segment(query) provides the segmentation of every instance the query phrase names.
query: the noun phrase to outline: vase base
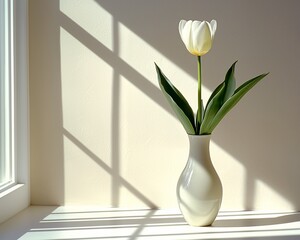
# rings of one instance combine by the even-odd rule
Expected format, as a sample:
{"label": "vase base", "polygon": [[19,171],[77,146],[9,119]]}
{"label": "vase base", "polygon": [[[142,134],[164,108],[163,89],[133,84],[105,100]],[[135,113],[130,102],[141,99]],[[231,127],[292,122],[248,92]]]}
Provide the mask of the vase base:
{"label": "vase base", "polygon": [[210,223],[199,223],[189,222],[187,219],[186,221],[190,226],[195,227],[212,227],[212,225],[214,221],[213,221]]}

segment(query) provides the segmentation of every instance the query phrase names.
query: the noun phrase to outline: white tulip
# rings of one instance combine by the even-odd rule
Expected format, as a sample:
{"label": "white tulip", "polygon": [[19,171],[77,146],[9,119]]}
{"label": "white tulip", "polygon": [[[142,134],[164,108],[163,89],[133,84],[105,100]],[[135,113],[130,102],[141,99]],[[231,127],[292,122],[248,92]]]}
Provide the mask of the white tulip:
{"label": "white tulip", "polygon": [[182,20],[179,23],[179,31],[181,38],[187,49],[190,53],[197,56],[201,56],[205,54],[211,49],[213,41],[217,26],[217,24],[216,20],[212,20],[210,23],[206,21],[196,21],[188,20],[190,21]]}

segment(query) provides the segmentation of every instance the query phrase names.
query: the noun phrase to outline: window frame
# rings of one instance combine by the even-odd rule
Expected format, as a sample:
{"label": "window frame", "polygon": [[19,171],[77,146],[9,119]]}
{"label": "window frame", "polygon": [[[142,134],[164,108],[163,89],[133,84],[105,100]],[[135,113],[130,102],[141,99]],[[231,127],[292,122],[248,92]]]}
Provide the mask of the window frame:
{"label": "window frame", "polygon": [[14,163],[14,183],[10,185],[3,191],[0,192],[0,223],[6,220],[14,215],[28,206],[30,202],[29,185],[29,123],[28,84],[28,0],[4,0],[10,2],[10,8],[9,10],[12,15],[11,19],[12,21],[12,53],[11,58],[12,69],[11,80],[13,89],[12,93],[13,97],[12,102],[12,126],[11,130],[12,134],[12,156]]}
{"label": "window frame", "polygon": [[3,112],[4,110],[4,117],[2,114],[1,140],[2,144],[1,153],[1,168],[4,166],[0,173],[4,175],[5,182],[0,182],[0,193],[16,184],[15,166],[14,149],[14,127],[12,127],[14,122],[14,108],[10,106],[14,106],[14,62],[13,62],[14,48],[13,41],[14,35],[11,29],[13,29],[12,24],[13,26],[12,2],[5,0],[1,0],[1,4],[4,12],[2,12],[3,16],[2,29],[1,35],[4,39],[3,43],[1,47],[1,51],[3,54],[1,64],[5,64],[1,69],[1,73],[3,78],[1,84],[1,94],[4,94],[1,99],[2,101],[1,108],[4,107]]}

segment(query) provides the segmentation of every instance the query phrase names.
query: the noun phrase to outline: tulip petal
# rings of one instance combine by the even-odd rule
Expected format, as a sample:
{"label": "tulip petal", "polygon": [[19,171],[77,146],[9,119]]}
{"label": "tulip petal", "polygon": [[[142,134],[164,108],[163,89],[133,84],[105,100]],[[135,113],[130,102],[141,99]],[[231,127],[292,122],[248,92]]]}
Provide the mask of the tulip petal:
{"label": "tulip petal", "polygon": [[192,21],[191,20],[187,21],[184,25],[183,27],[182,25],[181,36],[182,40],[189,52],[190,51],[191,53],[192,49],[192,45],[191,34],[191,29]]}
{"label": "tulip petal", "polygon": [[201,30],[201,24],[204,22],[198,21],[193,21],[191,31],[191,35],[193,50],[192,54],[197,55],[199,55],[198,47],[199,43],[198,39],[197,39]]}
{"label": "tulip petal", "polygon": [[191,29],[192,33],[192,34],[197,31],[198,31],[200,26],[202,22],[200,21],[193,21],[192,24],[192,31]]}
{"label": "tulip petal", "polygon": [[217,27],[217,21],[216,20],[212,20],[210,24],[211,28],[211,31],[212,41],[214,38]]}
{"label": "tulip petal", "polygon": [[193,37],[194,49],[197,51],[199,56],[201,56],[205,54],[211,49],[212,43],[210,28],[209,23],[205,21],[202,21],[198,29],[193,33]]}
{"label": "tulip petal", "polygon": [[182,39],[182,35],[183,29],[187,21],[185,20],[181,20],[179,23],[178,29],[179,27],[179,33]]}

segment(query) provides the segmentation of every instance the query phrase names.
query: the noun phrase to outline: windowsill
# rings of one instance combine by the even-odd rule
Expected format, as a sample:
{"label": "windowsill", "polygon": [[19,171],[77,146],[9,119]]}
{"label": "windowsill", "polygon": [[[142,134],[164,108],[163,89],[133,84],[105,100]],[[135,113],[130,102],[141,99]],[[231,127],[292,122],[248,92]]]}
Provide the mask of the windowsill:
{"label": "windowsill", "polygon": [[17,184],[13,186],[12,186],[0,193],[0,199],[8,195],[9,194],[13,193],[14,191],[18,191],[18,189],[24,187],[24,184]]}
{"label": "windowsill", "polygon": [[269,239],[284,240],[299,239],[300,233],[300,213],[294,212],[266,212],[260,211],[222,212],[221,211],[212,227],[192,227],[186,224],[178,210],[118,209],[105,209],[97,207],[69,207],[31,206],[0,226],[0,233],[1,239],[17,239],[21,240],[32,239],[47,240],[64,239],[116,239],[120,240],[131,239],[238,239]]}
{"label": "windowsill", "polygon": [[17,184],[0,193],[0,207],[1,211],[0,216],[0,223],[4,221],[10,217],[16,214],[25,208],[29,205],[28,189],[27,185],[23,184]]}

